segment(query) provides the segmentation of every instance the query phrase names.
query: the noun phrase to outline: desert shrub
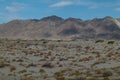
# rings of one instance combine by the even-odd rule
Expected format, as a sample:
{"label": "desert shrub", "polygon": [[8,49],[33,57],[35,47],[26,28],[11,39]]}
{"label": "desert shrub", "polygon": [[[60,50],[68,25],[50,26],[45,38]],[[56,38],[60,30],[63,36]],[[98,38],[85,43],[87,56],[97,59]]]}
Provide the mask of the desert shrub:
{"label": "desert shrub", "polygon": [[107,77],[106,77],[102,80],[111,80]]}
{"label": "desert shrub", "polygon": [[37,65],[33,63],[29,63],[31,64],[27,65],[27,67],[36,67]]}
{"label": "desert shrub", "polygon": [[39,40],[42,41],[43,44],[46,44],[47,42],[47,40],[43,39]]}
{"label": "desert shrub", "polygon": [[120,75],[120,71],[118,71],[117,74]]}
{"label": "desert shrub", "polygon": [[114,80],[120,80],[120,78],[116,79]]}
{"label": "desert shrub", "polygon": [[97,75],[98,74],[102,74],[103,72],[103,70],[99,70],[101,69],[95,71]]}
{"label": "desert shrub", "polygon": [[106,71],[103,73],[103,77],[108,77],[113,75],[114,74],[110,71]]}
{"label": "desert shrub", "polygon": [[33,74],[30,73],[26,73],[22,76],[29,76]]}
{"label": "desert shrub", "polygon": [[56,80],[65,80],[65,78],[63,77],[56,77]]}
{"label": "desert shrub", "polygon": [[96,43],[101,43],[105,41],[103,40],[96,40],[95,44]]}
{"label": "desert shrub", "polygon": [[67,59],[61,58],[60,57],[59,61],[65,61]]}
{"label": "desert shrub", "polygon": [[23,62],[25,60],[19,59],[18,58],[17,62]]}
{"label": "desert shrub", "polygon": [[48,41],[43,41],[43,44],[46,44],[47,42]]}
{"label": "desert shrub", "polygon": [[56,78],[61,77],[63,77],[63,73],[61,72],[55,72],[54,75]]}
{"label": "desert shrub", "polygon": [[39,72],[41,73],[45,73],[45,70],[44,69],[40,69]]}
{"label": "desert shrub", "polygon": [[87,79],[90,80],[99,80],[96,78],[89,78],[91,79]]}
{"label": "desert shrub", "polygon": [[16,43],[20,43],[21,39],[17,39],[16,42]]}
{"label": "desert shrub", "polygon": [[21,74],[26,72],[28,71],[24,69],[24,70],[19,71],[18,73]]}
{"label": "desert shrub", "polygon": [[108,41],[107,44],[114,44],[115,41]]}
{"label": "desert shrub", "polygon": [[81,72],[77,71],[75,71],[74,75],[76,76],[80,76],[81,74]]}
{"label": "desert shrub", "polygon": [[5,65],[3,61],[0,61],[0,68],[3,68]]}
{"label": "desert shrub", "polygon": [[90,49],[90,46],[86,46],[85,48],[86,50]]}
{"label": "desert shrub", "polygon": [[57,40],[57,42],[61,42],[63,40]]}
{"label": "desert shrub", "polygon": [[51,68],[54,66],[50,63],[46,63],[42,65],[42,67]]}
{"label": "desert shrub", "polygon": [[20,79],[21,80],[35,80],[30,77],[25,77]]}
{"label": "desert shrub", "polygon": [[15,66],[14,66],[10,66],[10,70],[11,72],[17,69],[16,68]]}
{"label": "desert shrub", "polygon": [[72,80],[88,80],[84,77],[78,77],[74,79]]}

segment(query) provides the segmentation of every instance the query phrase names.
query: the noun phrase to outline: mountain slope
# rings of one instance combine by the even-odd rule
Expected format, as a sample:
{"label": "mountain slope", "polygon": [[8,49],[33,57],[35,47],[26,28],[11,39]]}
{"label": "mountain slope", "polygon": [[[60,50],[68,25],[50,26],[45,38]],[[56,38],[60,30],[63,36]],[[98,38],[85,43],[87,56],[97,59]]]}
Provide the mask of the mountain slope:
{"label": "mountain slope", "polygon": [[76,37],[79,38],[96,38],[113,39],[120,39],[120,19],[116,19],[108,16],[104,18],[96,18],[92,20],[88,20],[84,21],[80,19],[72,18],[64,19],[60,17],[56,16],[47,16],[49,17],[45,17],[39,20],[38,19],[22,20],[14,20],[7,23],[3,24],[0,25],[0,38],[6,38],[19,39],[17,38],[24,39],[42,39],[46,38],[53,39],[63,39]]}

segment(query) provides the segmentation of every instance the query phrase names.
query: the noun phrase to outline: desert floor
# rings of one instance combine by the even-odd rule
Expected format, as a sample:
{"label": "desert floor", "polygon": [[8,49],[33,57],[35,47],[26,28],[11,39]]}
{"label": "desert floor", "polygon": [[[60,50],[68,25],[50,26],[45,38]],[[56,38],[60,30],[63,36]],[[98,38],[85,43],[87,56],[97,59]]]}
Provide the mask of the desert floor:
{"label": "desert floor", "polygon": [[0,42],[0,80],[120,80],[120,41],[118,40],[104,40],[100,39],[96,40],[91,39],[87,40],[80,39],[72,40],[15,40],[1,39]]}

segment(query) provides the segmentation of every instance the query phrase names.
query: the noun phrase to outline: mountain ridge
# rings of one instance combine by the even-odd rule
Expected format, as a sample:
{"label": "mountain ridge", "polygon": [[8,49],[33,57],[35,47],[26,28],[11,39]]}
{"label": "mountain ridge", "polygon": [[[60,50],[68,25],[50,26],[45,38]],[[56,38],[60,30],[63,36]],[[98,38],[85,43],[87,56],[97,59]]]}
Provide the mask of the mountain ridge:
{"label": "mountain ridge", "polygon": [[91,20],[83,20],[78,18],[74,18],[70,17],[66,19],[64,19],[60,17],[54,15],[52,16],[45,17],[41,19],[37,19],[21,20],[13,20],[7,23],[1,24],[0,25],[0,38],[8,38],[19,39],[17,38],[24,39],[67,39],[76,38],[77,35],[77,38],[95,38],[112,39],[120,39],[120,19],[118,18],[113,18],[109,16],[107,16],[103,18],[95,18]]}

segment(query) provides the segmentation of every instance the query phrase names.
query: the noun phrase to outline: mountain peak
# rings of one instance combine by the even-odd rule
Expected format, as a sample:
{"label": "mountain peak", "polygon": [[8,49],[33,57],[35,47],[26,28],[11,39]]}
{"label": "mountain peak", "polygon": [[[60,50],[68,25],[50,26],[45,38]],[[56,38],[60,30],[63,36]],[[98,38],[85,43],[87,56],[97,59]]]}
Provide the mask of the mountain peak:
{"label": "mountain peak", "polygon": [[65,20],[66,21],[83,21],[80,19],[70,17]]}
{"label": "mountain peak", "polygon": [[50,21],[60,21],[64,20],[64,19],[55,15],[50,16],[46,17],[45,17],[40,20],[47,21],[49,20]]}

